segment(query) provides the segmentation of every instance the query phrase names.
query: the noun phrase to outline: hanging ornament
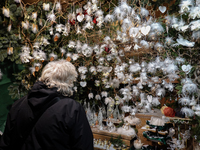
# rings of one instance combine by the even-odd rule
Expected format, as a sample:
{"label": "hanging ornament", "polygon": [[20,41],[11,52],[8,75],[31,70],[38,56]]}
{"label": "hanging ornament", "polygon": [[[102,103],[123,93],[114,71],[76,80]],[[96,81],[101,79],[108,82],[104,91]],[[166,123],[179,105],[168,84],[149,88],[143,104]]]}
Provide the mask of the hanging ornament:
{"label": "hanging ornament", "polygon": [[60,37],[60,34],[58,33],[57,32],[54,36],[54,42],[57,42]]}
{"label": "hanging ornament", "polygon": [[51,61],[56,60],[58,56],[52,52],[52,53],[49,54],[50,60]]}
{"label": "hanging ornament", "polygon": [[185,39],[183,39],[183,38],[180,34],[178,39],[175,40],[179,43],[178,44],[188,47],[194,47],[195,43],[196,42],[191,42]]}
{"label": "hanging ornament", "polygon": [[85,16],[83,15],[85,14],[79,13],[76,18],[77,18],[78,22],[82,22]]}
{"label": "hanging ornament", "polygon": [[53,11],[49,13],[47,17],[48,21],[53,22],[55,22],[56,18],[56,17]]}
{"label": "hanging ornament", "polygon": [[77,34],[82,34],[81,29],[82,28],[78,25],[77,24],[76,33]]}
{"label": "hanging ornament", "polygon": [[37,18],[37,12],[32,12],[32,19],[35,21]]}
{"label": "hanging ornament", "polygon": [[161,13],[165,13],[166,9],[166,7],[164,6],[159,6],[159,9]]}
{"label": "hanging ornament", "polygon": [[32,75],[35,77],[35,67],[29,67],[29,69]]}
{"label": "hanging ornament", "polygon": [[7,50],[7,54],[9,55],[13,54],[13,47],[8,47]]}
{"label": "hanging ornament", "polygon": [[66,59],[69,63],[71,61],[71,57],[69,56],[68,55]]}
{"label": "hanging ornament", "polygon": [[4,8],[2,9],[4,16],[6,16],[8,19],[10,16],[10,12],[9,8],[2,7]]}
{"label": "hanging ornament", "polygon": [[34,63],[35,71],[38,72],[41,66],[41,64],[39,63]]}
{"label": "hanging ornament", "polygon": [[66,52],[67,51],[63,48],[60,48],[61,56],[62,58],[63,56]]}
{"label": "hanging ornament", "polygon": [[81,87],[86,87],[87,83],[86,81],[81,81],[80,83]]}
{"label": "hanging ornament", "polygon": [[37,33],[38,32],[38,28],[37,24],[34,24],[33,22],[32,27],[32,31],[33,33]]}
{"label": "hanging ornament", "polygon": [[42,43],[45,47],[46,46],[50,44],[47,39],[43,37],[42,39]]}
{"label": "hanging ornament", "polygon": [[24,29],[28,29],[29,27],[29,21],[26,20],[25,23],[23,20],[22,22],[22,26]]}
{"label": "hanging ornament", "polygon": [[183,107],[181,110],[181,112],[183,112],[184,113],[186,117],[192,117],[194,115],[194,111],[191,109],[187,107]]}
{"label": "hanging ornament", "polygon": [[77,54],[73,54],[72,56],[72,60],[75,61],[79,58],[79,55]]}
{"label": "hanging ornament", "polygon": [[39,60],[43,62],[45,59],[46,61],[46,53],[41,50],[34,50],[32,54],[34,59],[37,60]]}
{"label": "hanging ornament", "polygon": [[42,26],[43,26],[43,20],[41,19],[39,19],[39,25]]}
{"label": "hanging ornament", "polygon": [[190,98],[188,97],[183,97],[179,99],[178,102],[182,105],[189,105],[190,103]]}
{"label": "hanging ornament", "polygon": [[7,28],[7,31],[10,32],[12,27],[12,24],[10,23]]}
{"label": "hanging ornament", "polygon": [[79,73],[84,74],[86,74],[88,72],[87,67],[84,66],[80,66],[78,69]]}
{"label": "hanging ornament", "polygon": [[61,12],[62,8],[62,6],[60,2],[57,2],[56,5],[56,10],[59,12]]}
{"label": "hanging ornament", "polygon": [[145,37],[150,31],[151,30],[151,26],[143,26],[140,30],[143,35],[144,33]]}
{"label": "hanging ornament", "polygon": [[93,99],[94,96],[93,93],[89,93],[88,96],[89,99]]}
{"label": "hanging ornament", "polygon": [[43,3],[43,8],[45,11],[49,11],[50,9],[50,4],[48,3]]}
{"label": "hanging ornament", "polygon": [[57,32],[61,33],[64,28],[64,25],[62,24],[57,24],[56,27],[55,27]]}
{"label": "hanging ornament", "polygon": [[191,65],[182,65],[182,67],[181,67],[183,71],[187,74],[191,71],[192,67]]}

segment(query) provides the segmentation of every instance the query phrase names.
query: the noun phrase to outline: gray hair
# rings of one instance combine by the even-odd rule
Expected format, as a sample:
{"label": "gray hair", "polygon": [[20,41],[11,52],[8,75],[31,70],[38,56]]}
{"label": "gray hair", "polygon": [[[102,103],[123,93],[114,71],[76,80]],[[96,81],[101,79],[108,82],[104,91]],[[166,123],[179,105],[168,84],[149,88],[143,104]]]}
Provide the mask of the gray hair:
{"label": "gray hair", "polygon": [[73,91],[72,89],[74,85],[73,82],[76,81],[77,76],[77,72],[75,66],[71,63],[63,59],[56,61],[52,61],[47,64],[43,69],[41,77],[40,76],[39,81],[41,81],[50,88],[57,87],[58,89],[57,91],[61,93],[61,94],[65,96],[69,96],[73,95]]}

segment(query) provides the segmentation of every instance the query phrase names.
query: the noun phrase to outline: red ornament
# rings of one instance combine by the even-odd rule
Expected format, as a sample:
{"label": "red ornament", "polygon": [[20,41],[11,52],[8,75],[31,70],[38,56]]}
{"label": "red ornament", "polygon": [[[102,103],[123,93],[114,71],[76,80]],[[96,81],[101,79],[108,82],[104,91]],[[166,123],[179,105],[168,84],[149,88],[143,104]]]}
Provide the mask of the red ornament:
{"label": "red ornament", "polygon": [[105,47],[105,51],[110,54],[111,52],[109,47],[107,47],[109,46]]}
{"label": "red ornament", "polygon": [[166,107],[163,111],[165,116],[170,117],[174,117],[175,116],[175,112],[174,109],[170,108],[171,107]]}
{"label": "red ornament", "polygon": [[84,10],[83,14],[86,15],[88,15],[87,10]]}
{"label": "red ornament", "polygon": [[75,25],[75,20],[69,20],[69,22],[71,25]]}
{"label": "red ornament", "polygon": [[93,21],[94,24],[97,24],[96,18],[94,18]]}

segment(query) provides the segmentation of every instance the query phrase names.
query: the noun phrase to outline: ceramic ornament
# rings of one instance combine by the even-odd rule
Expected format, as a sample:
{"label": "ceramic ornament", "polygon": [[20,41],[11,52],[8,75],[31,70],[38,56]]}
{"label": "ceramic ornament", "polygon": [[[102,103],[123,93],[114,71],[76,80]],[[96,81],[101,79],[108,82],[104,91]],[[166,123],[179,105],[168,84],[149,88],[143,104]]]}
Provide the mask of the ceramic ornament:
{"label": "ceramic ornament", "polygon": [[139,148],[140,150],[143,145],[143,143],[141,143],[141,140],[135,140],[134,143],[134,147],[139,150]]}
{"label": "ceramic ornament", "polygon": [[185,113],[186,117],[192,117],[194,115],[194,111],[191,109],[187,107],[182,107],[181,112]]}
{"label": "ceramic ornament", "polygon": [[80,84],[82,87],[86,87],[87,83],[88,82],[83,81],[85,82],[81,81]]}
{"label": "ceramic ornament", "polygon": [[142,34],[146,36],[146,35],[150,32],[151,28],[150,26],[143,26],[140,30]]}
{"label": "ceramic ornament", "polygon": [[178,43],[178,44],[188,47],[194,47],[195,43],[196,42],[191,42],[185,39],[180,35],[179,34],[179,38],[176,40]]}
{"label": "ceramic ornament", "polygon": [[8,19],[10,16],[10,12],[9,8],[7,8],[3,7],[3,11],[4,17],[5,15]]}
{"label": "ceramic ornament", "polygon": [[77,20],[80,22],[82,22],[84,18],[84,14],[80,14],[77,16]]}
{"label": "ceramic ornament", "polygon": [[50,10],[50,4],[48,3],[43,3],[43,10],[48,11]]}
{"label": "ceramic ornament", "polygon": [[182,67],[181,67],[183,71],[187,74],[191,71],[192,67],[191,65],[182,65]]}
{"label": "ceramic ornament", "polygon": [[161,13],[165,13],[166,9],[166,7],[164,6],[159,6],[159,9]]}

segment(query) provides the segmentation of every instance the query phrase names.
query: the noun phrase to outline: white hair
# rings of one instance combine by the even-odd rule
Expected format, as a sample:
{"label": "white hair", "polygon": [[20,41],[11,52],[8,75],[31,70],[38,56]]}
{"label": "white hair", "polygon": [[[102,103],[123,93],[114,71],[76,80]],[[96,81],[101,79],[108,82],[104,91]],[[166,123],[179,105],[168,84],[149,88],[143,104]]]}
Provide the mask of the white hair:
{"label": "white hair", "polygon": [[71,63],[63,59],[56,61],[52,61],[47,64],[43,69],[41,77],[40,76],[39,81],[41,81],[45,84],[50,88],[57,87],[58,89],[57,91],[61,93],[62,95],[66,96],[70,96],[73,94],[73,90],[72,89],[74,85],[73,82],[76,81],[77,76],[77,72],[75,66]]}

